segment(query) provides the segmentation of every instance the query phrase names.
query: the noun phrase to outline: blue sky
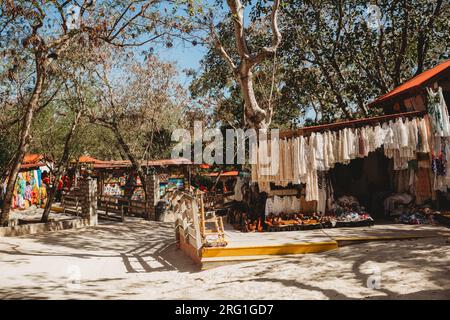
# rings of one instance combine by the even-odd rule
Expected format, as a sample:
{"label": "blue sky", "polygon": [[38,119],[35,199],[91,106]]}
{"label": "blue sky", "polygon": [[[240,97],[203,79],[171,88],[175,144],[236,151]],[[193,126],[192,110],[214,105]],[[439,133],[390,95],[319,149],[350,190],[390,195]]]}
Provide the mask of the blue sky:
{"label": "blue sky", "polygon": [[[155,52],[161,60],[176,62],[179,72],[180,83],[187,88],[191,79],[187,77],[182,71],[186,69],[193,69],[196,71],[200,71],[200,61],[207,52],[207,48],[201,45],[193,46],[189,43],[185,43],[181,40],[174,39],[174,46],[171,48],[166,48],[162,46],[155,47]],[[196,0],[200,3],[206,6],[210,5],[214,6],[215,14],[216,18],[224,15],[229,12],[229,10],[224,0],[223,3],[223,9],[218,6],[213,0]],[[248,6],[245,9],[245,24],[249,23],[249,14],[252,7]]]}
{"label": "blue sky", "polygon": [[159,47],[156,51],[156,53],[160,59],[167,61],[171,61],[176,63],[179,71],[179,76],[180,82],[183,86],[188,87],[190,79],[186,77],[186,76],[183,70],[188,69],[200,70],[200,61],[203,56],[207,51],[207,49],[200,45],[194,46],[187,44],[180,40],[175,40],[172,48]]}

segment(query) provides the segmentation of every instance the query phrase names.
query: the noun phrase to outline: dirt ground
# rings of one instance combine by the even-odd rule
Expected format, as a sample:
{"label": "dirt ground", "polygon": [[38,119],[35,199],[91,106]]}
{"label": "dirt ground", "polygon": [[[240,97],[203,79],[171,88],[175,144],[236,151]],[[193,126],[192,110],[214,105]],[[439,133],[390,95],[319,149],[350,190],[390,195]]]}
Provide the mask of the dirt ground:
{"label": "dirt ground", "polygon": [[124,223],[105,224],[81,230],[62,231],[21,237],[0,239],[0,299],[20,299],[24,298],[43,299],[366,299],[450,299],[450,239],[444,236],[415,240],[376,242],[347,246],[325,253],[290,256],[280,256],[269,259],[224,266],[201,272],[174,244],[174,232],[171,224],[137,220]]}

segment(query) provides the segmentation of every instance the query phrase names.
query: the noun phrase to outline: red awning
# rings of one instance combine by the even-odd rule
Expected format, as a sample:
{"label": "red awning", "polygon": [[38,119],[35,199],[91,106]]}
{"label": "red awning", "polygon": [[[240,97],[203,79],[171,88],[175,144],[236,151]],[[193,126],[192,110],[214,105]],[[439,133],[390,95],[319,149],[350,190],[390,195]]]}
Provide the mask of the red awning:
{"label": "red awning", "polygon": [[[189,165],[193,163],[189,159],[181,158],[177,158],[175,159],[171,159],[153,160],[144,162],[143,161],[141,165],[145,167],[148,166],[168,166],[172,165],[176,166],[183,165]],[[103,169],[124,168],[128,168],[132,166],[130,160],[112,160],[110,161],[98,161],[93,164],[94,169]]]}
{"label": "red awning", "polygon": [[439,78],[442,75],[448,71],[450,72],[450,59],[444,62],[431,69],[427,70],[399,86],[386,94],[381,96],[371,103],[370,102],[369,107],[375,107],[384,104],[390,100],[403,94],[414,92],[424,88],[425,86]]}
{"label": "red awning", "polygon": [[25,164],[34,164],[40,161],[44,158],[44,155],[40,154],[26,154],[23,159],[22,163]]}
{"label": "red awning", "polygon": [[[225,171],[227,172],[222,172],[220,176],[223,177],[230,177],[237,176],[239,175],[239,171]],[[213,177],[217,177],[219,173],[220,172],[214,172],[205,174],[207,176]]]}
{"label": "red awning", "polygon": [[102,161],[89,156],[80,156],[79,159],[79,163],[95,163],[100,162]]}
{"label": "red awning", "polygon": [[45,166],[45,164],[40,162],[36,162],[38,163],[22,164],[21,165],[20,169],[22,170],[36,168],[37,170],[37,168]]}

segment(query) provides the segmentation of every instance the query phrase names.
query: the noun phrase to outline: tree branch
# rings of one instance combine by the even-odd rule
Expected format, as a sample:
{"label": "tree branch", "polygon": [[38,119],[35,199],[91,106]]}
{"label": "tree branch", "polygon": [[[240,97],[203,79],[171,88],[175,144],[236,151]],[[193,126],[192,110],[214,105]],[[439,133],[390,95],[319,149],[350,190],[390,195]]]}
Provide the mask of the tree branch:
{"label": "tree branch", "polygon": [[[38,113],[50,103],[58,93],[62,85],[61,83],[60,85],[55,91],[47,100],[46,102],[39,106],[38,107],[35,111],[35,113]],[[19,117],[14,119],[7,123],[0,126],[0,131],[5,130],[19,122],[23,120],[23,115]]]}
{"label": "tree branch", "polygon": [[271,22],[272,38],[271,46],[262,48],[259,52],[251,56],[249,60],[251,66],[255,65],[261,62],[268,57],[274,55],[277,49],[281,42],[282,38],[281,32],[279,31],[278,22],[278,15],[280,4],[280,0],[274,0],[272,8],[271,18]]}
{"label": "tree branch", "polygon": [[244,25],[244,8],[240,0],[226,0],[232,14],[232,18],[234,26],[236,43],[237,50],[241,58],[248,58],[250,54],[246,43]]}
{"label": "tree branch", "polygon": [[217,48],[222,56],[230,66],[233,70],[233,71],[236,70],[236,66],[232,59],[223,46],[215,29],[212,18],[211,17],[210,28],[210,32],[213,39],[214,46]]}

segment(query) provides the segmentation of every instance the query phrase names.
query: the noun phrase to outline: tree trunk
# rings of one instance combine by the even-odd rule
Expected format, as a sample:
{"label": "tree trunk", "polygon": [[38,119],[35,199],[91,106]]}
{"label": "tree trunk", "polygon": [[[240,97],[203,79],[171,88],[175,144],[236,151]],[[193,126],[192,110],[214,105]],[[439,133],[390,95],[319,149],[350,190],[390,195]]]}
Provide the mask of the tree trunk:
{"label": "tree trunk", "polygon": [[253,86],[253,75],[252,71],[247,69],[240,70],[239,79],[244,101],[244,118],[246,126],[250,128],[257,129],[267,129],[267,122],[266,115],[267,115],[266,111],[259,107],[255,94]]}
{"label": "tree trunk", "polygon": [[281,34],[278,27],[278,13],[280,6],[280,0],[274,0],[270,17],[272,34],[272,41],[271,46],[262,48],[259,52],[252,54],[248,48],[246,39],[244,17],[245,9],[240,0],[227,0],[227,4],[231,11],[234,31],[236,49],[240,58],[240,63],[237,67],[233,60],[223,47],[214,29],[214,25],[211,21],[211,32],[216,46],[223,57],[232,68],[236,80],[238,80],[244,101],[244,120],[247,127],[255,129],[267,129],[271,122],[272,112],[271,108],[267,111],[260,108],[256,99],[253,87],[253,79],[252,68],[268,58],[273,56],[281,42]]}
{"label": "tree trunk", "polygon": [[117,126],[113,125],[111,129],[112,129],[115,136],[119,145],[122,149],[130,161],[132,165],[139,177],[140,178],[143,189],[144,189],[145,200],[146,202],[148,197],[147,192],[146,183],[147,181],[146,176],[143,171],[141,165],[131,151],[128,145],[123,138]]}
{"label": "tree trunk", "polygon": [[62,173],[67,170],[67,163],[69,159],[69,155],[70,143],[73,136],[78,125],[81,115],[81,111],[78,111],[75,117],[71,127],[66,137],[64,147],[63,154],[59,162],[58,166],[50,192],[48,195],[47,200],[41,220],[41,222],[48,222],[48,218],[50,213],[50,210],[54,200],[57,190],[57,185],[62,177]]}
{"label": "tree trunk", "polygon": [[49,193],[48,191],[47,199],[42,217],[41,218],[41,222],[48,222],[48,218],[50,211],[52,205],[57,191],[58,184],[61,178],[61,173],[57,172],[54,177]]}
{"label": "tree trunk", "polygon": [[30,135],[30,130],[34,113],[38,105],[42,91],[45,77],[45,72],[42,66],[45,63],[37,57],[36,60],[36,69],[37,77],[34,89],[26,108],[25,116],[23,117],[18,148],[17,152],[11,165],[11,168],[8,176],[8,180],[2,208],[2,224],[9,224],[9,219],[14,188],[21,164],[28,149],[31,138]]}

